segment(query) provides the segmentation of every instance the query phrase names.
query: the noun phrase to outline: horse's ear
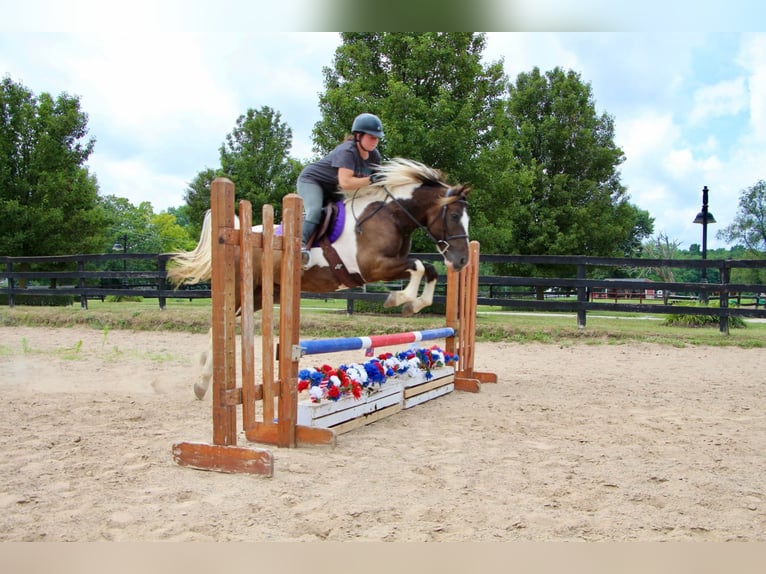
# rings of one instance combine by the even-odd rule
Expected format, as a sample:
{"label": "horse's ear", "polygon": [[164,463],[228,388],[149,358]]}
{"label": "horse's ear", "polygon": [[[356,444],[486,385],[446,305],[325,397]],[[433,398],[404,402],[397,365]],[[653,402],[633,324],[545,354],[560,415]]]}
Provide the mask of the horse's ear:
{"label": "horse's ear", "polygon": [[460,186],[453,187],[448,190],[445,197],[454,200],[461,199],[465,199],[470,192],[471,188],[465,185],[458,185]]}

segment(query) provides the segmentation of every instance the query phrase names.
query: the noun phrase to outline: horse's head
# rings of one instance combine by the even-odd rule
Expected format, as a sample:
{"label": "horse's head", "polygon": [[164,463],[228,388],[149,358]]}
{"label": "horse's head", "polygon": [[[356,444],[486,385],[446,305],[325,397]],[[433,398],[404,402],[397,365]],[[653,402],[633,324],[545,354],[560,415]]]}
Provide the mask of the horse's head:
{"label": "horse's head", "polygon": [[467,210],[467,196],[471,190],[468,186],[461,186],[441,188],[440,196],[427,211],[426,222],[426,228],[434,241],[437,249],[443,257],[446,265],[458,271],[467,264],[469,253],[469,237],[468,233],[469,217]]}
{"label": "horse's head", "polygon": [[471,188],[462,185],[453,187],[446,183],[442,172],[415,161],[401,158],[394,158],[380,166],[379,173],[383,176],[366,190],[367,198],[379,199],[384,203],[390,202],[400,208],[404,227],[414,226],[424,229],[434,242],[437,249],[442,255],[446,265],[458,271],[467,264],[469,253],[467,198]]}

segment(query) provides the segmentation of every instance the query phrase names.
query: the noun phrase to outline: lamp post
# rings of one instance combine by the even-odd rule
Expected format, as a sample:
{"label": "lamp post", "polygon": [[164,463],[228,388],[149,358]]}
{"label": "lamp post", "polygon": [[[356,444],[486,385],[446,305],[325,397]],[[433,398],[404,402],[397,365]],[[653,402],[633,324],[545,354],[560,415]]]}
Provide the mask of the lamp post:
{"label": "lamp post", "polygon": [[[702,190],[702,209],[697,215],[693,222],[697,224],[702,224],[703,233],[702,234],[702,257],[703,263],[707,258],[707,228],[708,224],[717,223],[712,213],[709,212],[708,207],[708,197],[709,191],[707,186],[704,186]],[[701,279],[701,283],[707,283],[707,267],[703,265]],[[707,293],[703,291],[702,301],[706,303],[707,301]]]}
{"label": "lamp post", "polygon": [[[113,250],[116,251],[123,250],[123,272],[126,273],[126,258],[128,246],[128,242],[127,233],[123,233],[121,237],[122,237],[122,244],[116,242],[113,246]],[[122,282],[122,287],[125,288],[127,287],[127,278],[123,275]]]}

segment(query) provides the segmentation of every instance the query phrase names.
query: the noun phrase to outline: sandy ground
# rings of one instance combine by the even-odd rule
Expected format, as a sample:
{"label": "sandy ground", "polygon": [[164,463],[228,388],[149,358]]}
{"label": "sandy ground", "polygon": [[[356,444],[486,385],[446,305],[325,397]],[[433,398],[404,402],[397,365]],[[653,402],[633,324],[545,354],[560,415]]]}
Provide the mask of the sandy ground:
{"label": "sandy ground", "polygon": [[763,351],[732,348],[676,348],[649,345],[575,346],[479,344],[476,368],[499,373],[498,385],[485,385],[479,394],[453,393],[339,437],[337,448],[272,449],[276,458],[273,478],[198,471],[173,465],[171,447],[176,441],[211,441],[210,401],[196,401],[191,390],[198,371],[197,355],[206,345],[205,335],[71,329],[0,328],[0,399],[4,402],[0,438],[0,541],[388,541],[632,540],[766,541],[766,362]]}

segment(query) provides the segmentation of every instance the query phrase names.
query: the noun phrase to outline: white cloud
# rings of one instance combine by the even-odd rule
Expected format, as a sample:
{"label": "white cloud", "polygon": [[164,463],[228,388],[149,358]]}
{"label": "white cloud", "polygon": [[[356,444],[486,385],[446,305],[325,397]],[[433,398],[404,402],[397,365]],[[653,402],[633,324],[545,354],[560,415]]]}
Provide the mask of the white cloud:
{"label": "white cloud", "polygon": [[749,74],[748,82],[751,129],[755,138],[762,142],[766,139],[766,34],[759,34],[745,37],[737,61]]}
{"label": "white cloud", "polygon": [[238,111],[236,94],[231,93],[215,76],[213,63],[204,52],[203,38],[194,34],[175,33],[149,41],[129,34],[114,34],[107,36],[90,36],[78,42],[76,38],[68,38],[69,42],[76,42],[77,50],[66,62],[72,82],[81,88],[90,113],[108,121],[109,129],[148,145],[172,135],[194,133],[207,128],[219,128],[232,123]]}
{"label": "white cloud", "polygon": [[0,30],[46,32],[67,32],[90,33],[96,30],[109,33],[121,33],[126,30],[140,35],[145,32],[153,33],[146,40],[150,42],[167,33],[182,32],[217,32],[220,43],[225,43],[228,33],[264,31],[310,30],[317,17],[317,3],[310,0],[281,0],[277,2],[254,2],[250,0],[218,0],[213,4],[206,0],[133,0],[129,3],[116,3],[100,0],[69,0],[65,2],[48,0],[26,0],[22,2],[6,2],[3,8],[3,18],[0,22]]}
{"label": "white cloud", "polygon": [[104,154],[98,155],[94,154],[88,162],[93,171],[97,173],[102,195],[112,195],[129,198],[130,202],[137,206],[143,202],[150,202],[156,212],[172,207],[183,205],[185,189],[192,178],[185,178],[181,176],[153,169],[144,161],[138,158],[113,158]]}
{"label": "white cloud", "polygon": [[693,106],[689,118],[692,123],[699,123],[709,118],[737,114],[746,109],[748,102],[748,96],[744,78],[739,77],[733,80],[721,82],[711,86],[706,86],[696,91],[693,97]]}

